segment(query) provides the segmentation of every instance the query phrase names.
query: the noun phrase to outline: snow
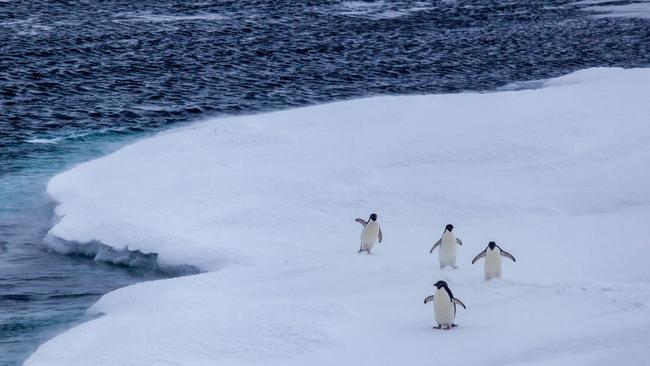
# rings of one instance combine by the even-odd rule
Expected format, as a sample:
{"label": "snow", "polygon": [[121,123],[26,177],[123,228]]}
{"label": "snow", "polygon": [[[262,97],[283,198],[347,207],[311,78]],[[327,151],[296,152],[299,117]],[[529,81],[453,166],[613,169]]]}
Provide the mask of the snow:
{"label": "snow", "polygon": [[[650,69],[598,69],[584,70],[545,82],[542,89],[442,95],[378,97],[257,115],[208,120],[154,136],[54,177],[47,187],[61,218],[49,233],[79,251],[98,242],[116,249],[155,253],[162,266],[192,265],[206,272],[196,275],[136,284],[104,295],[88,312],[97,317],[43,344],[28,360],[25,365],[296,365],[441,363],[447,365],[645,365],[650,341],[650,225],[650,195],[647,166],[650,161]],[[458,328],[449,331],[435,330],[431,304],[422,304],[437,280],[447,280],[454,295],[468,306],[457,313]],[[517,258],[517,263],[503,261],[503,280],[483,281],[483,265],[469,263],[492,239]],[[439,270],[437,255],[427,253],[449,222],[462,242],[456,269]],[[374,247],[374,255],[356,254],[362,227],[353,220],[377,211],[385,240]]]}

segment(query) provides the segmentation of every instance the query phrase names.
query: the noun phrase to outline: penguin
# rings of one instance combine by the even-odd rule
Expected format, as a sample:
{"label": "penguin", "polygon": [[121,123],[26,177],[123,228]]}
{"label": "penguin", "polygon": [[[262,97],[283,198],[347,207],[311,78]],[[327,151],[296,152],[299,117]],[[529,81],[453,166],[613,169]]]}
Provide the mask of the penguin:
{"label": "penguin", "polygon": [[368,222],[360,218],[355,219],[355,221],[363,225],[363,229],[360,236],[360,248],[358,253],[365,251],[369,254],[372,254],[371,251],[372,248],[377,241],[377,239],[380,244],[382,241],[382,234],[381,229],[377,220],[377,214],[373,213],[370,216]]}
{"label": "penguin", "polygon": [[472,260],[473,265],[479,258],[485,257],[485,264],[484,268],[485,274],[485,279],[489,279],[494,278],[500,279],[502,270],[501,269],[501,255],[510,259],[514,262],[517,260],[509,253],[500,248],[494,241],[490,241],[487,247]]}
{"label": "penguin", "polygon": [[439,258],[440,268],[444,268],[446,266],[450,266],[454,268],[458,268],[455,264],[456,260],[456,254],[457,250],[456,245],[462,245],[462,241],[454,236],[453,230],[454,226],[450,224],[447,224],[440,240],[437,241],[430,250],[430,255],[436,247],[440,246],[439,254]]}
{"label": "penguin", "polygon": [[442,329],[443,325],[447,329],[457,326],[453,321],[454,321],[456,313],[456,305],[459,305],[466,309],[466,307],[461,300],[454,297],[446,282],[441,280],[435,283],[434,285],[437,289],[435,294],[429,296],[424,299],[424,305],[433,300],[433,307],[435,320],[439,325],[432,328],[436,329]]}

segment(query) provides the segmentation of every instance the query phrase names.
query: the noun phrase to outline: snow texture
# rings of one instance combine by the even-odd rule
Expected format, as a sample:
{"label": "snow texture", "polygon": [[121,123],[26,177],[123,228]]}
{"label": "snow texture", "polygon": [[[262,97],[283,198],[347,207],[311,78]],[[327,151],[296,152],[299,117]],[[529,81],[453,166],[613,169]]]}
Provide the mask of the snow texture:
{"label": "snow texture", "polygon": [[[74,244],[78,251],[86,242],[157,255],[162,266],[193,265],[207,273],[137,284],[108,293],[88,311],[97,317],[41,345],[25,365],[393,365],[400,364],[489,365],[646,365],[650,340],[650,179],[650,69],[596,69],[580,71],[545,82],[541,89],[485,93],[367,98],[266,114],[210,120],[153,136],[52,178],[47,191],[57,202],[60,219],[49,234]],[[454,295],[468,306],[456,314],[457,329],[435,331],[431,304],[422,304],[437,280],[447,280]],[[482,261],[471,266],[471,259],[493,239],[517,258],[517,263],[503,261],[503,280],[484,281]],[[458,269],[439,270],[437,252],[427,253],[449,222],[464,245],[458,248]],[[361,225],[353,221],[372,212],[378,212],[384,241],[374,247],[374,255],[357,254]]]}

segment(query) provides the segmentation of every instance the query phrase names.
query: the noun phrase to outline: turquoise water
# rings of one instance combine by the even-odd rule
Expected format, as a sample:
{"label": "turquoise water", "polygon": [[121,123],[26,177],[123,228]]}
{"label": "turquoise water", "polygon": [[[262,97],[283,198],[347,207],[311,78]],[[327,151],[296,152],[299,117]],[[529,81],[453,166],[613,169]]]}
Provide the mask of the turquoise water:
{"label": "turquoise water", "polygon": [[37,345],[75,324],[85,320],[84,311],[102,295],[110,290],[144,280],[161,278],[164,274],[96,262],[89,258],[74,256],[64,256],[48,252],[43,245],[43,239],[52,222],[54,205],[45,194],[46,183],[52,175],[75,164],[110,152],[142,134],[113,136],[101,135],[97,136],[90,135],[82,139],[61,139],[56,147],[50,147],[58,153],[43,159],[29,161],[18,171],[0,176],[0,365],[17,365],[33,351]]}

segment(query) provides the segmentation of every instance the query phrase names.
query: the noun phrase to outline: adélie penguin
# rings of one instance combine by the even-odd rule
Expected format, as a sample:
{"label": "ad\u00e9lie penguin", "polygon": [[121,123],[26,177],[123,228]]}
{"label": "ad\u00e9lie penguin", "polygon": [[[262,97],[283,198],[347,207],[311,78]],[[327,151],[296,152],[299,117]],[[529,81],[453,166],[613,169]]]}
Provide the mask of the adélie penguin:
{"label": "ad\u00e9lie penguin", "polygon": [[506,257],[510,259],[514,262],[517,260],[509,253],[499,247],[494,241],[490,241],[486,249],[481,252],[472,260],[472,265],[478,260],[483,257],[485,257],[485,263],[484,267],[485,275],[485,279],[489,279],[494,278],[500,279],[502,274],[502,263],[501,256]]}
{"label": "ad\u00e9lie penguin", "polygon": [[440,268],[444,268],[446,266],[451,266],[456,269],[457,245],[462,245],[462,241],[458,238],[456,238],[453,232],[454,226],[450,224],[446,225],[446,226],[441,238],[434,244],[430,251],[431,254],[436,248],[436,247],[440,246],[439,254],[439,258]]}
{"label": "ad\u00e9lie penguin", "polygon": [[360,236],[360,248],[358,253],[365,251],[369,254],[371,254],[371,250],[377,241],[380,243],[382,242],[382,234],[381,229],[377,220],[377,214],[372,213],[367,221],[360,218],[355,219],[355,221],[363,225],[363,229]]}
{"label": "ad\u00e9lie penguin", "polygon": [[466,306],[458,299],[454,297],[446,282],[441,280],[435,283],[434,285],[437,289],[435,294],[429,296],[424,299],[424,303],[433,302],[433,307],[435,320],[438,326],[434,326],[434,329],[440,329],[444,327],[446,329],[457,326],[454,322],[456,311],[456,305],[460,305],[466,310]]}

